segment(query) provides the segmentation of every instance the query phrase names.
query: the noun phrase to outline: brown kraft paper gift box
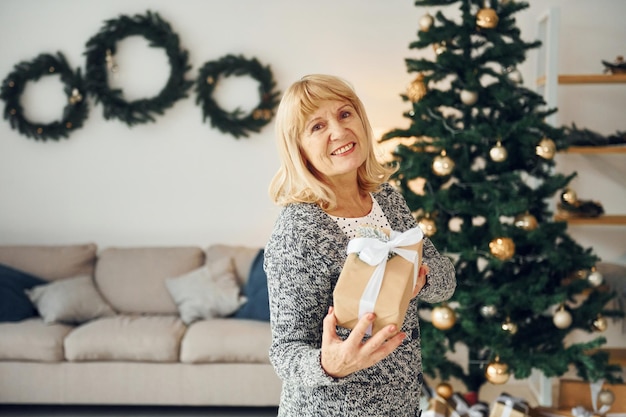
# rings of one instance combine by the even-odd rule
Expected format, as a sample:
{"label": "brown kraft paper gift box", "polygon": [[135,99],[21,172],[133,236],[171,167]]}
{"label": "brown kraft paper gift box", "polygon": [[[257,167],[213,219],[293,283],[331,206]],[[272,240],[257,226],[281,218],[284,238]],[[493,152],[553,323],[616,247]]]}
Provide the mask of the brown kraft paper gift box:
{"label": "brown kraft paper gift box", "polygon": [[[586,381],[567,379],[561,379],[559,382],[559,408],[568,409],[570,410],[577,406],[582,406],[588,410],[593,410],[593,403],[591,395],[590,383]],[[622,383],[610,384],[606,382],[602,384],[602,389],[611,391],[614,397],[614,401],[608,411],[608,414],[615,413],[626,413],[626,384]],[[601,406],[597,404],[598,409]]]}
{"label": "brown kraft paper gift box", "polygon": [[[423,241],[421,237],[418,243],[397,247],[417,252],[416,261],[412,263],[397,254],[387,261],[381,287],[375,302],[374,312],[377,316],[372,328],[372,335],[387,325],[395,323],[400,331],[414,288],[414,269],[418,272],[422,259]],[[372,266],[361,260],[356,253],[349,253],[333,293],[334,299],[334,311],[339,326],[351,329],[357,324],[359,317],[359,306],[362,295],[377,265]]]}
{"label": "brown kraft paper gift box", "polygon": [[[576,407],[582,407],[586,410],[593,412],[593,404],[590,383],[586,381],[570,379],[559,379],[559,386],[558,403],[556,408],[539,406],[535,407],[531,410],[531,417],[556,417],[558,416],[569,417],[573,416],[572,410]],[[611,414],[621,414],[626,413],[626,384],[622,383],[610,384],[605,382],[602,386],[602,390],[608,390],[613,393],[614,401],[605,415],[611,417]],[[600,407],[597,403],[596,407]]]}
{"label": "brown kraft paper gift box", "polygon": [[529,415],[529,406],[525,399],[513,397],[509,394],[503,393],[498,396],[490,412],[489,417],[524,417]]}

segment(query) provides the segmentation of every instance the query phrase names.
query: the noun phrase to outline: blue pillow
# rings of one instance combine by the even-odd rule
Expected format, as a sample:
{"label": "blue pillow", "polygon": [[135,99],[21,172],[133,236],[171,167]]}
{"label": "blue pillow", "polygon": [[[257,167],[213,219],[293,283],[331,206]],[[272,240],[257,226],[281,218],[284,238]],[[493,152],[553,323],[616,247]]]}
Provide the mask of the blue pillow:
{"label": "blue pillow", "polygon": [[0,264],[0,322],[14,322],[37,316],[37,311],[24,291],[38,285],[47,284],[48,282],[40,278],[2,264]]}
{"label": "blue pillow", "polygon": [[243,290],[243,294],[247,297],[247,302],[232,316],[235,318],[265,321],[270,321],[268,290],[267,285],[267,278],[263,268],[264,256],[264,251],[262,248],[253,261],[247,282]]}

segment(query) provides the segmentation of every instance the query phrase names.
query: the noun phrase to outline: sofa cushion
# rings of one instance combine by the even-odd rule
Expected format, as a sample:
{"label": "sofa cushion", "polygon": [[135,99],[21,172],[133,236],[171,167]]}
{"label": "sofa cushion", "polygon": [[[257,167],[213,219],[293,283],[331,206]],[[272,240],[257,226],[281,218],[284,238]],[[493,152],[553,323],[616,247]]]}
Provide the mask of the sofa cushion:
{"label": "sofa cushion", "polygon": [[4,322],[8,321],[12,322],[19,321],[37,316],[37,312],[34,306],[24,291],[36,285],[45,284],[47,281],[24,272],[5,265],[0,264],[0,322]]}
{"label": "sofa cushion", "polygon": [[227,318],[196,321],[189,327],[181,343],[181,362],[188,363],[208,363],[212,362],[231,363],[269,363],[269,350],[271,342],[271,332],[269,323],[260,321],[246,320],[235,320]]}
{"label": "sofa cushion", "polygon": [[179,277],[171,278],[166,280],[166,286],[177,306],[182,320],[187,325],[199,319],[207,319],[231,315],[242,305],[245,300],[240,294],[240,288],[235,277],[233,264],[231,258],[223,258],[213,262],[209,262],[200,268]]}
{"label": "sofa cushion", "polygon": [[261,249],[254,260],[250,272],[248,280],[244,287],[243,293],[247,300],[245,304],[234,314],[233,318],[259,320],[266,321],[270,321],[269,303],[267,279],[263,266],[264,260],[264,250]]}
{"label": "sofa cushion", "polygon": [[48,324],[56,322],[61,322],[71,324],[79,324],[100,317],[115,315],[115,311],[105,302],[97,289],[91,276],[81,276],[77,277],[59,280],[42,285],[36,286],[25,292],[35,305],[44,322]]}
{"label": "sofa cushion", "polygon": [[165,279],[178,276],[196,269],[203,265],[205,257],[201,248],[189,247],[156,247],[154,248],[109,248],[102,251],[99,256],[95,274],[96,282],[103,296],[116,311],[123,313],[178,314],[178,310],[165,285]]}
{"label": "sofa cushion", "polygon": [[64,338],[72,331],[73,327],[62,324],[57,324],[47,325],[39,317],[18,322],[12,323],[0,323],[0,360],[33,361],[55,362],[64,360],[63,344]]}
{"label": "sofa cushion", "polygon": [[243,246],[222,244],[215,244],[210,246],[206,250],[206,257],[207,261],[212,261],[224,258],[232,258],[234,263],[236,276],[240,286],[243,286],[247,281],[252,263],[258,253],[259,249],[258,247],[256,248]]}
{"label": "sofa cushion", "polygon": [[145,361],[152,362],[178,362],[180,342],[186,327],[177,316],[145,316],[119,315],[114,317],[108,317],[95,320],[78,327],[65,338],[65,358],[70,361]]}
{"label": "sofa cushion", "polygon": [[87,244],[59,246],[34,246],[20,245],[16,246],[0,245],[0,263],[16,268],[47,280],[54,280],[82,275],[93,276],[96,257],[97,246],[91,242]]}

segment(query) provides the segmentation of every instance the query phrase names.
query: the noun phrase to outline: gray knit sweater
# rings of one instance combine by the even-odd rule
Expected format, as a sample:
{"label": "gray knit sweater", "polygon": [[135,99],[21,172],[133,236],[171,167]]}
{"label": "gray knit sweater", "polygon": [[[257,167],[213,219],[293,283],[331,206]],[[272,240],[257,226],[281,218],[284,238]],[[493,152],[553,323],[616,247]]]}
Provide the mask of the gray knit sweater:
{"label": "gray knit sweater", "polygon": [[[414,417],[419,414],[419,398],[422,381],[417,299],[433,302],[444,301],[452,295],[456,284],[453,265],[447,257],[441,256],[428,238],[424,242],[424,261],[430,268],[427,284],[411,302],[403,326],[408,338],[392,354],[374,366],[342,378],[332,378],[324,372],[320,362],[322,323],[333,300],[332,293],[346,258],[348,240],[335,221],[314,204],[291,204],[282,209],[266,248],[264,266],[268,279],[272,335],[270,359],[283,384],[279,413],[280,417]],[[373,194],[394,230],[403,232],[417,225],[402,196],[389,185],[385,183],[379,192]],[[349,330],[337,327],[338,335],[343,338],[348,336]]]}

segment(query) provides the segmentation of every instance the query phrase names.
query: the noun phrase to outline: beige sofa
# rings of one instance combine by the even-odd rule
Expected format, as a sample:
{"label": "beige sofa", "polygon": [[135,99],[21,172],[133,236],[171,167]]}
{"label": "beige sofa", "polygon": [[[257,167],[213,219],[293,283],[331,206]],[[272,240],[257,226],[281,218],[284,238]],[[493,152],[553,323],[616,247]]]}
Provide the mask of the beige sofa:
{"label": "beige sofa", "polygon": [[[98,248],[93,244],[63,246],[0,246],[0,263],[55,283],[70,284],[79,281],[94,288],[79,290],[66,289],[39,295],[36,306],[42,315],[18,321],[0,323],[0,404],[85,404],[275,406],[279,401],[281,384],[268,360],[271,334],[268,321],[234,318],[230,316],[201,319],[185,324],[182,319],[180,306],[174,299],[167,283],[174,280],[181,283],[184,277],[218,263],[231,265],[238,288],[242,291],[259,248],[222,245],[213,245],[207,248],[189,247]],[[62,311],[73,303],[88,312]],[[80,297],[72,301],[70,295],[81,293]],[[34,289],[29,291],[30,297],[36,297]]]}

